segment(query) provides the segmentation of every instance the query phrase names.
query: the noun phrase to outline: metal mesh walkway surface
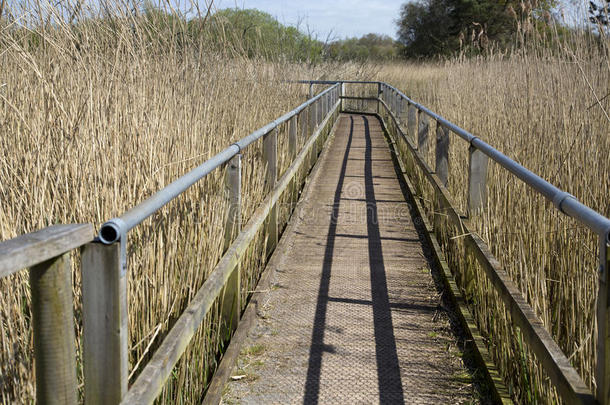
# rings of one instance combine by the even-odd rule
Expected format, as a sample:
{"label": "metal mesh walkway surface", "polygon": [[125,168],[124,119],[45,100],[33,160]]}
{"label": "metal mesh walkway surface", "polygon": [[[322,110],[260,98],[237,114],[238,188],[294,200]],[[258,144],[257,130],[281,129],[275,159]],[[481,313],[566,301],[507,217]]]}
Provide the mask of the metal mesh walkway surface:
{"label": "metal mesh walkway surface", "polygon": [[258,309],[255,325],[250,332],[223,396],[223,403],[261,404],[316,403],[364,404],[461,403],[472,401],[474,391],[451,332],[448,319],[433,281],[409,207],[403,195],[380,123],[375,116],[343,114],[340,118],[335,134],[311,178],[305,193],[270,264],[272,283]]}

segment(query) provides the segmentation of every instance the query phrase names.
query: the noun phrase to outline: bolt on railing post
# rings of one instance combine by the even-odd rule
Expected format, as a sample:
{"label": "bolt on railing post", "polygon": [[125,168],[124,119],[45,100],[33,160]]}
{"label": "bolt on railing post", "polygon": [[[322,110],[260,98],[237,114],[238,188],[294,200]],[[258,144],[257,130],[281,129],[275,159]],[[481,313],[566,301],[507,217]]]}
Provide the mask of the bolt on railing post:
{"label": "bolt on railing post", "polygon": [[444,187],[448,187],[449,163],[449,145],[450,141],[449,136],[449,129],[444,127],[437,121],[436,132],[435,163],[435,171],[442,183]]}
{"label": "bolt on railing post", "polygon": [[74,331],[72,285],[70,251],[61,255],[32,267],[29,272],[32,301],[32,309],[34,344],[34,352],[36,375],[36,399],[38,404],[74,404],[78,403],[77,392],[75,335]]}
{"label": "bolt on railing post", "polygon": [[415,143],[417,140],[416,128],[417,122],[417,108],[409,102],[408,110],[408,114],[407,133]]}
{"label": "bolt on railing post", "polygon": [[127,311],[126,244],[126,235],[122,235],[120,241],[110,245],[94,242],[84,245],[81,253],[82,269],[83,324],[83,352],[85,405],[102,404],[118,404],[126,393],[128,386],[128,344]]}
{"label": "bolt on railing post", "polygon": [[488,156],[483,153],[471,145],[469,148],[469,165],[468,188],[468,215],[473,216],[485,208],[487,204],[487,186],[486,186],[488,162]]}
{"label": "bolt on railing post", "polygon": [[428,158],[427,157],[428,151],[428,145],[429,125],[428,116],[424,112],[420,111],[418,113],[418,150],[421,154],[424,159]]}
{"label": "bolt on railing post", "polygon": [[[235,237],[241,231],[241,154],[237,154],[228,162],[225,178],[225,186],[227,191],[229,202],[228,216],[225,228],[225,238],[224,251],[226,251]],[[240,292],[241,268],[239,262],[232,271],[222,294],[222,321],[224,329],[221,336],[228,338],[238,325],[241,308]]]}
{"label": "bolt on railing post", "polygon": [[297,154],[297,143],[298,139],[297,138],[298,129],[297,114],[289,120],[289,153],[292,162]]}
{"label": "bolt on railing post", "polygon": [[601,235],[599,239],[599,256],[600,260],[599,277],[599,285],[597,301],[597,322],[598,326],[597,351],[596,380],[596,397],[600,405],[606,405],[610,404],[610,284],[608,274],[610,270],[610,244],[609,235]]}
{"label": "bolt on railing post", "polygon": [[[266,165],[266,178],[265,183],[266,193],[271,192],[275,187],[277,180],[277,140],[278,128],[276,127],[271,131],[263,136],[263,158]],[[269,214],[267,235],[268,233],[267,246],[267,256],[269,256],[276,246],[278,241],[278,213],[277,206],[274,205]]]}

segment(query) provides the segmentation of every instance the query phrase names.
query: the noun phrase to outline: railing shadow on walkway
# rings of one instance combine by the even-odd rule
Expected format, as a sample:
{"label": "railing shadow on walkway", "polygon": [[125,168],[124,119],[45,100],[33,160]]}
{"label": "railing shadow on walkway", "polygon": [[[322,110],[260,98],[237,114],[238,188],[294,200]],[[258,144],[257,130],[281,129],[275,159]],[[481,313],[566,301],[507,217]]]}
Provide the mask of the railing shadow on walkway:
{"label": "railing shadow on walkway", "polygon": [[[356,300],[352,302],[367,305],[372,305],[374,326],[376,361],[378,378],[379,400],[381,404],[397,404],[404,403],[399,363],[388,291],[379,224],[379,220],[372,173],[372,145],[368,117],[362,116],[364,122],[365,142],[364,174],[368,249],[372,302]],[[324,337],[328,303],[336,300],[329,296],[329,291],[336,237],[348,237],[352,235],[339,235],[337,231],[342,193],[346,175],[350,151],[354,133],[354,117],[350,115],[350,128],[338,182],[336,187],[330,219],[313,327],[304,398],[304,404],[317,404],[319,400],[321,365],[324,352],[333,352],[335,348],[324,344]]]}

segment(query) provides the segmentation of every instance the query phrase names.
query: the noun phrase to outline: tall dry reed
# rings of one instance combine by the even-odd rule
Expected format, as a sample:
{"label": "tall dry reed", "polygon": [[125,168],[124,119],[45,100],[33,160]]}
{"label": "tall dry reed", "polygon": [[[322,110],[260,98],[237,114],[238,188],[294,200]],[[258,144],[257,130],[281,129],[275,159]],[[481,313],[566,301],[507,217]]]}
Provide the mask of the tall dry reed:
{"label": "tall dry reed", "polygon": [[[181,28],[179,18],[172,25],[151,23],[120,3],[105,2],[107,10],[54,8],[45,2],[24,2],[5,12],[0,24],[0,224],[0,241],[57,223],[91,222],[97,227],[107,219],[119,215],[235,141],[305,101],[308,89],[286,80],[306,78],[325,78],[329,71],[358,78],[362,66],[312,66],[248,59],[235,52],[224,54],[212,50],[196,40],[175,40]],[[222,255],[226,201],[223,186],[223,170],[217,170],[128,234],[129,357],[132,382],[159,343]],[[35,393],[29,287],[24,272],[0,281],[0,376],[0,399],[1,403],[30,402]],[[211,314],[165,388],[163,401],[199,402],[216,362],[222,341]],[[264,196],[262,152],[260,142],[245,150],[243,173],[243,214],[246,222]],[[249,271],[244,273],[244,292],[252,289],[265,262],[259,240],[246,257]],[[81,331],[80,276],[77,263],[73,272],[77,337]],[[283,151],[288,146],[286,141],[279,141]]]}
{"label": "tall dry reed", "polygon": [[[492,53],[472,59],[456,58],[445,62],[389,65],[379,71],[377,78],[397,86],[409,96],[484,140],[502,152],[606,216],[610,216],[610,48],[607,38],[599,38],[589,33],[574,33],[568,37],[556,40],[551,49],[535,43],[512,53]],[[475,230],[487,243],[519,287],[522,293],[588,385],[594,388],[596,332],[595,310],[597,289],[598,248],[596,235],[559,213],[554,207],[501,167],[491,163],[488,177],[489,199],[485,214],[474,219]],[[509,317],[483,276],[477,276],[477,294],[472,298],[473,310],[508,383],[519,402],[552,402],[556,400],[546,377],[521,338],[519,330],[511,326]],[[468,144],[453,134],[451,141],[449,190],[465,213],[467,182]],[[462,273],[476,267],[473,257],[468,258],[459,242],[459,230],[453,229],[455,240],[446,244],[451,261]],[[433,192],[423,188],[421,197],[433,212]],[[428,155],[428,164],[434,165],[434,147]]]}

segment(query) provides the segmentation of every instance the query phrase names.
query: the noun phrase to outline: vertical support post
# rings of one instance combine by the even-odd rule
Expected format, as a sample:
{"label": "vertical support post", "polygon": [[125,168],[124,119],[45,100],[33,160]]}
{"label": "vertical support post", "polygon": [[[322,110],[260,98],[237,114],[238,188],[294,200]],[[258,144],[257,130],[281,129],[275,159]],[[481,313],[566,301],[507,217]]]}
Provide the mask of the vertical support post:
{"label": "vertical support post", "polygon": [[[263,158],[267,168],[266,173],[266,193],[269,193],[275,187],[277,179],[277,139],[278,129],[277,127],[263,137]],[[269,215],[268,222],[267,256],[271,254],[278,242],[278,214],[277,207],[275,204]]]}
{"label": "vertical support post", "polygon": [[[346,93],[346,87],[344,82],[341,82],[341,86],[340,95],[342,97],[344,97]],[[341,101],[340,108],[340,112],[342,112],[345,110],[344,103],[344,99],[342,98],[339,100]]]}
{"label": "vertical support post", "polygon": [[85,405],[93,405],[118,404],[127,391],[128,381],[127,288],[126,266],[125,259],[126,235],[121,235],[121,241],[110,245],[95,242],[84,245],[82,249],[82,270],[84,373],[85,393]]}
{"label": "vertical support post", "polygon": [[428,143],[429,127],[429,123],[428,116],[424,112],[420,111],[418,113],[418,151],[420,152],[424,159],[426,159],[428,154]]}
{"label": "vertical support post", "polygon": [[289,152],[292,162],[297,154],[297,127],[298,129],[297,114],[290,119],[289,124]]}
{"label": "vertical support post", "polygon": [[381,82],[378,82],[377,85],[377,97],[378,99],[376,109],[378,115],[380,112],[380,100],[382,95],[382,91]]}
{"label": "vertical support post", "polygon": [[313,135],[315,128],[316,124],[315,119],[316,121],[315,115],[316,117],[315,106],[315,102],[308,106],[309,120],[309,125],[308,138],[310,137],[309,136]]}
{"label": "vertical support post", "polygon": [[599,242],[599,254],[600,258],[599,279],[599,285],[597,301],[597,318],[598,330],[597,349],[596,382],[597,386],[596,391],[596,398],[600,405],[606,405],[610,404],[610,285],[608,275],[610,268],[610,234],[600,235]]}
{"label": "vertical support post", "polygon": [[415,106],[413,104],[409,103],[408,110],[408,115],[407,132],[414,142],[417,141],[416,136],[417,138],[416,132],[417,110]]}
{"label": "vertical support post", "polygon": [[314,84],[312,83],[310,83],[309,86],[309,99],[313,98],[314,94],[314,90],[313,88]]}
{"label": "vertical support post", "polygon": [[241,154],[237,154],[228,162],[225,177],[225,188],[229,203],[227,220],[225,226],[224,248],[223,251],[227,250],[234,238],[241,231]]}
{"label": "vertical support post", "polygon": [[[241,154],[237,154],[228,162],[225,180],[225,186],[229,200],[229,213],[225,229],[225,239],[224,250],[227,250],[235,236],[241,229]],[[240,294],[241,266],[237,264],[231,274],[223,291],[222,308],[223,335],[228,340],[232,333],[237,327],[241,310]]]}
{"label": "vertical support post", "polygon": [[450,141],[449,136],[449,129],[444,127],[437,121],[436,130],[435,165],[435,171],[445,188],[448,184],[449,167],[448,163],[449,149],[449,145]]}
{"label": "vertical support post", "polygon": [[488,162],[488,157],[483,153],[471,145],[469,148],[469,168],[468,191],[468,215],[473,216],[485,208],[487,204],[487,190],[486,185]]}
{"label": "vertical support post", "polygon": [[69,252],[32,267],[29,272],[32,301],[32,309],[34,340],[34,351],[36,374],[36,399],[38,404],[77,404],[76,354],[73,312],[72,283],[70,260]]}
{"label": "vertical support post", "polygon": [[322,102],[323,96],[316,101],[316,128],[322,121]]}

